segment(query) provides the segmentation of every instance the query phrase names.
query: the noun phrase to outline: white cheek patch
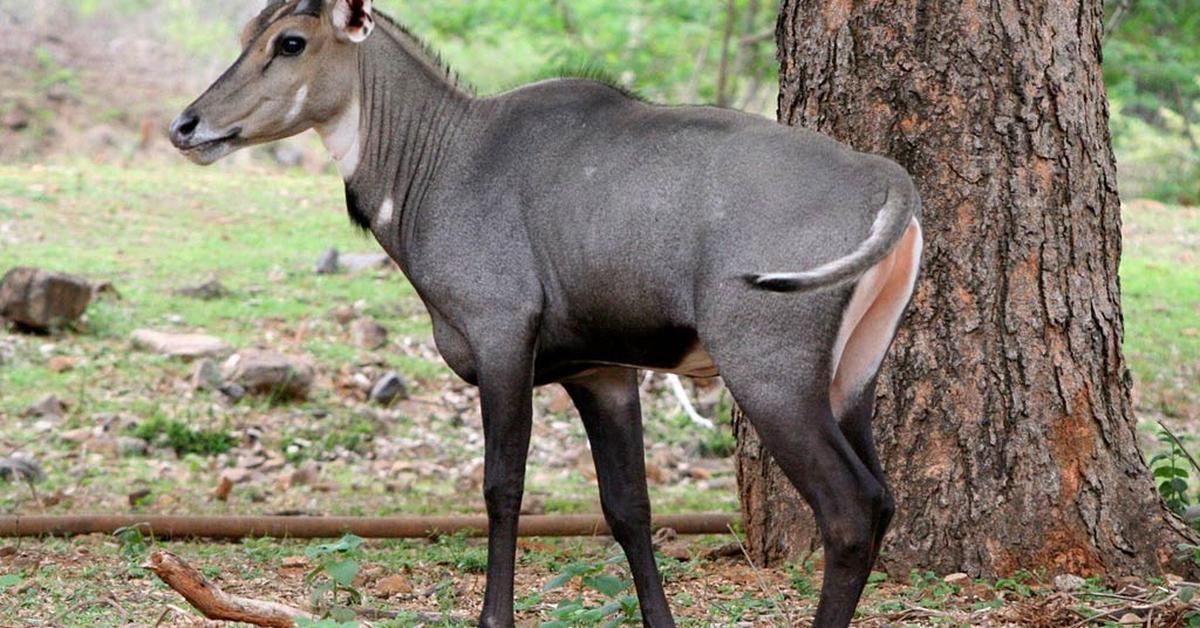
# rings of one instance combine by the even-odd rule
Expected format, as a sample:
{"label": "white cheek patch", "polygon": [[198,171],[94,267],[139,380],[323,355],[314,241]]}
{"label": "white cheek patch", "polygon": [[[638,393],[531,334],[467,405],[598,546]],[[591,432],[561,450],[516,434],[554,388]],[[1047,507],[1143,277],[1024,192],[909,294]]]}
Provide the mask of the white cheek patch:
{"label": "white cheek patch", "polygon": [[343,179],[348,180],[353,177],[360,160],[361,146],[359,126],[360,120],[360,106],[356,98],[344,111],[328,123],[318,126],[317,130],[322,140],[338,167]]}
{"label": "white cheek patch", "polygon": [[285,119],[285,125],[291,125],[299,116],[307,99],[309,88],[307,84],[300,87],[295,94],[293,100],[291,107],[287,113]]}

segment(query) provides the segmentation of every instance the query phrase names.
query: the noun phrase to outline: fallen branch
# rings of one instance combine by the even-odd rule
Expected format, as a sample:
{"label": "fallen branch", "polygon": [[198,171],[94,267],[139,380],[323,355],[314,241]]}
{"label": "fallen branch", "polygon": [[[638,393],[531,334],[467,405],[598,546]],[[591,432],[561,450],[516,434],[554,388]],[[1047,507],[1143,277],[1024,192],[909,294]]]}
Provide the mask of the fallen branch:
{"label": "fallen branch", "polygon": [[[101,533],[110,534],[121,528],[135,528],[158,539],[210,538],[215,539],[235,539],[260,537],[301,539],[320,538],[337,538],[349,532],[364,538],[435,538],[439,536],[459,534],[478,537],[487,535],[487,518],[479,516],[411,517],[274,517],[270,516],[208,517],[129,515],[18,516],[0,517],[0,537],[65,536]],[[610,532],[602,516],[594,515],[552,515],[548,516],[525,516],[520,519],[519,536],[606,536]],[[736,522],[732,515],[714,513],[654,516],[652,523],[654,529],[669,527],[681,534],[723,534]]]}
{"label": "fallen branch", "polygon": [[316,619],[313,615],[301,610],[278,603],[251,599],[225,593],[220,588],[206,580],[200,572],[170,552],[154,551],[142,566],[154,573],[165,583],[182,596],[208,619],[241,622],[273,628],[294,628],[297,619]]}

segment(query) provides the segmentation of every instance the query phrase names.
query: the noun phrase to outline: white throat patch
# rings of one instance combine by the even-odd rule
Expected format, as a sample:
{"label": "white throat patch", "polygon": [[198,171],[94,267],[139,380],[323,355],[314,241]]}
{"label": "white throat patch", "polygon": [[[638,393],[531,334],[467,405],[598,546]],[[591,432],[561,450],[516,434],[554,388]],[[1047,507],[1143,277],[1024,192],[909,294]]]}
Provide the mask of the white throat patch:
{"label": "white throat patch", "polygon": [[360,120],[360,105],[356,97],[343,112],[328,122],[317,126],[317,131],[321,137],[324,144],[334,160],[344,180],[349,180],[357,169],[360,159],[361,147],[359,126]]}
{"label": "white throat patch", "polygon": [[388,197],[382,203],[373,222],[376,229],[383,229],[390,225],[393,215],[394,204],[392,198]]}

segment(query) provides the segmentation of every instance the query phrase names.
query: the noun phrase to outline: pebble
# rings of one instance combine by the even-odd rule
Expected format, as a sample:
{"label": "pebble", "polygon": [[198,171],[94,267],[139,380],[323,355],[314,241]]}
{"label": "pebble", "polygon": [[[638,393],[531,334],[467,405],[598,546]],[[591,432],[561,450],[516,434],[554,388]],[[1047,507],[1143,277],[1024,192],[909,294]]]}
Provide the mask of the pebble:
{"label": "pebble", "polygon": [[397,372],[391,371],[382,376],[371,389],[370,398],[373,402],[383,405],[388,405],[397,399],[407,397],[407,390],[405,382]]}

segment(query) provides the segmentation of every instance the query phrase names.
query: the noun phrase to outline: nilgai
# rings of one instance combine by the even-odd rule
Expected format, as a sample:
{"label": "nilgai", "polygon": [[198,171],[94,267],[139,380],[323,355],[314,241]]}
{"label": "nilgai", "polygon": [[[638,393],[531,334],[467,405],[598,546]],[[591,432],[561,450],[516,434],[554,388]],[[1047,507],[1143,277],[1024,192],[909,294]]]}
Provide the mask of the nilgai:
{"label": "nilgai", "polygon": [[413,35],[362,0],[274,0],[245,27],[240,58],[171,124],[171,140],[193,161],[206,165],[241,147],[277,140],[315,127],[342,172],[351,220],[373,235],[406,274],[430,312],[437,347],[452,371],[479,388],[486,441],[484,495],[490,522],[486,592],[480,624],[512,627],[515,545],[531,426],[533,387],[562,384],[581,414],[594,454],[603,511],[629,561],[646,626],[674,626],[653,555],[636,369],[709,377],[719,374],[779,465],[811,505],[823,536],[826,567],[816,626],[848,625],[895,508],[870,435],[876,375],[913,292],[922,246],[918,196],[908,175],[892,161],[855,152],[821,134],[789,128],[752,115],[713,107],[671,107],[644,102],[604,82],[567,78],[544,81],[485,98],[461,87]]}

